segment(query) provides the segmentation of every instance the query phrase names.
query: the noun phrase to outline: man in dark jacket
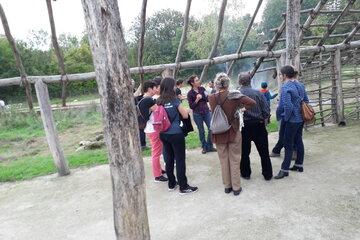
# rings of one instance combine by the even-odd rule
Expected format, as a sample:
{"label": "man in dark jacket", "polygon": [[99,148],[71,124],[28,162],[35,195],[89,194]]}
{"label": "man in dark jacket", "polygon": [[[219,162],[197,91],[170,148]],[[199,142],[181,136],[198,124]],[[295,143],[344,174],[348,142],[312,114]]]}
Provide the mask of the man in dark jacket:
{"label": "man in dark jacket", "polygon": [[250,74],[246,73],[240,73],[238,78],[239,80],[240,90],[242,94],[251,98],[256,101],[256,105],[252,108],[244,112],[244,127],[242,130],[242,156],[240,166],[241,172],[241,176],[246,179],[250,179],[251,171],[250,163],[251,141],[254,142],[259,154],[261,159],[262,171],[265,180],[270,180],[273,176],[271,160],[270,161],[268,146],[268,133],[266,129],[266,121],[270,116],[270,108],[265,97],[262,93],[257,90],[251,88],[251,78]]}

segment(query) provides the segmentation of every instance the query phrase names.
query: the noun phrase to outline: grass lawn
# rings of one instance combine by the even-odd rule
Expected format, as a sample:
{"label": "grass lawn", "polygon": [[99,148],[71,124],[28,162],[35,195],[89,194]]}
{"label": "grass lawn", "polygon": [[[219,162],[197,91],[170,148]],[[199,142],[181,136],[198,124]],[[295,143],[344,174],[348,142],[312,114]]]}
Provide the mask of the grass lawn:
{"label": "grass lawn", "polygon": [[[37,176],[45,175],[57,172],[47,144],[40,115],[33,113],[19,113],[14,110],[8,113],[0,112],[0,182],[23,180],[30,179]],[[108,162],[105,148],[94,150],[75,151],[80,141],[85,140],[93,139],[102,131],[101,114],[97,106],[95,105],[84,109],[74,109],[62,111],[54,111],[54,116],[56,124],[63,150],[71,168],[76,168],[84,166],[92,166],[101,164],[105,164]],[[196,131],[189,134],[186,138],[186,143],[187,149],[192,149],[200,147],[200,142]],[[274,119],[267,127],[270,132],[277,131],[277,123]],[[150,156],[150,150],[148,149],[143,151],[143,156]]]}

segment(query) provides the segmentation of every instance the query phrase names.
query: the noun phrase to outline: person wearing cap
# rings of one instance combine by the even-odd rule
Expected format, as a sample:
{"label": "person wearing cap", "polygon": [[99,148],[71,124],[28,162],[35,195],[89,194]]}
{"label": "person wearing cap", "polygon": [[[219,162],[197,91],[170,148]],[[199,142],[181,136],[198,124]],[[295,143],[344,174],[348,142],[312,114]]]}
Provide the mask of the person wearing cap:
{"label": "person wearing cap", "polygon": [[[193,111],[193,117],[199,131],[199,136],[202,147],[202,153],[205,154],[208,152],[214,152],[217,150],[213,146],[211,139],[210,120],[211,122],[211,113],[207,103],[208,103],[208,96],[205,88],[201,86],[201,82],[197,75],[193,75],[188,78],[188,83],[192,88],[187,95],[187,99],[190,107]],[[205,137],[204,122],[208,129],[208,135],[206,139]]]}
{"label": "person wearing cap", "polygon": [[264,95],[260,91],[256,90],[251,87],[251,75],[248,73],[240,73],[238,77],[240,88],[240,92],[245,95],[255,100],[256,104],[254,107],[244,112],[244,127],[242,131],[242,154],[240,166],[241,172],[242,177],[248,180],[250,179],[251,171],[250,162],[251,142],[254,142],[261,159],[262,173],[265,180],[271,180],[273,174],[271,160],[269,156],[268,143],[268,133],[266,129],[266,122],[270,115],[270,107]]}
{"label": "person wearing cap", "polygon": [[225,193],[229,194],[232,190],[235,195],[239,195],[242,189],[241,187],[240,174],[241,143],[241,136],[239,119],[235,117],[237,110],[244,107],[249,108],[255,105],[255,101],[239,93],[236,98],[231,97],[232,92],[229,91],[230,79],[226,73],[218,73],[215,78],[214,85],[218,92],[209,96],[209,102],[211,110],[214,111],[219,101],[231,127],[230,129],[223,133],[217,134],[212,134],[212,141],[216,144],[218,156],[220,161],[222,174],[222,178],[225,189]]}
{"label": "person wearing cap", "polygon": [[261,86],[260,92],[264,94],[265,98],[266,98],[269,105],[270,105],[271,100],[278,96],[278,94],[277,93],[273,95],[271,95],[270,91],[269,91],[267,82],[263,82],[262,81]]}

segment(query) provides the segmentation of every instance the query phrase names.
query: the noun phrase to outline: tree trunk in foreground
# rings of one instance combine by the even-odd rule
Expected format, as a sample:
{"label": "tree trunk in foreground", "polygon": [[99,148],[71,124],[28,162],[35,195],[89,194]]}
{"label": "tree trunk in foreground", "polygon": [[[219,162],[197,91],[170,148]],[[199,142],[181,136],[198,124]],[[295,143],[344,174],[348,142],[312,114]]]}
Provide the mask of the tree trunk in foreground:
{"label": "tree trunk in foreground", "polygon": [[101,1],[93,0],[82,0],[83,7],[89,40],[93,55],[96,77],[100,95],[104,126],[105,140],[107,147],[110,166],[113,194],[114,218],[115,233],[117,239],[150,239],[150,237],[147,214],[143,162],[141,155],[135,107],[131,85],[130,71],[128,65],[126,45],[123,33],[117,0],[105,0]]}

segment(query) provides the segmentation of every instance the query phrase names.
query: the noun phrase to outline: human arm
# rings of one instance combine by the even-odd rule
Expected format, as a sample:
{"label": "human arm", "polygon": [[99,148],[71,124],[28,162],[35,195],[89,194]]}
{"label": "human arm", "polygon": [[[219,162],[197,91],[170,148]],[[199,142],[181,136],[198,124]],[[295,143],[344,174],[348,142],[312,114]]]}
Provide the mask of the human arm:
{"label": "human arm", "polygon": [[291,93],[289,91],[285,91],[287,92],[282,93],[282,103],[284,115],[284,120],[285,122],[289,121],[290,118],[293,111],[293,107],[294,107],[291,100]]}
{"label": "human arm", "polygon": [[189,115],[189,109],[186,108],[180,105],[179,104],[178,108],[177,108],[180,114],[183,119],[188,119]]}
{"label": "human arm", "polygon": [[240,97],[239,101],[239,105],[242,105],[246,108],[244,109],[249,109],[256,105],[256,101],[251,98],[244,95],[245,96]]}
{"label": "human arm", "polygon": [[263,118],[265,119],[269,118],[270,114],[270,107],[265,96],[261,94],[257,95],[259,96],[259,103]]}
{"label": "human arm", "polygon": [[198,102],[195,102],[196,98],[196,96],[195,96],[193,91],[191,90],[190,90],[187,95],[187,98],[189,105],[190,108],[193,109],[196,107]]}
{"label": "human arm", "polygon": [[273,99],[277,97],[278,95],[278,93],[277,93],[273,95],[272,96],[269,92],[270,96],[270,99]]}

